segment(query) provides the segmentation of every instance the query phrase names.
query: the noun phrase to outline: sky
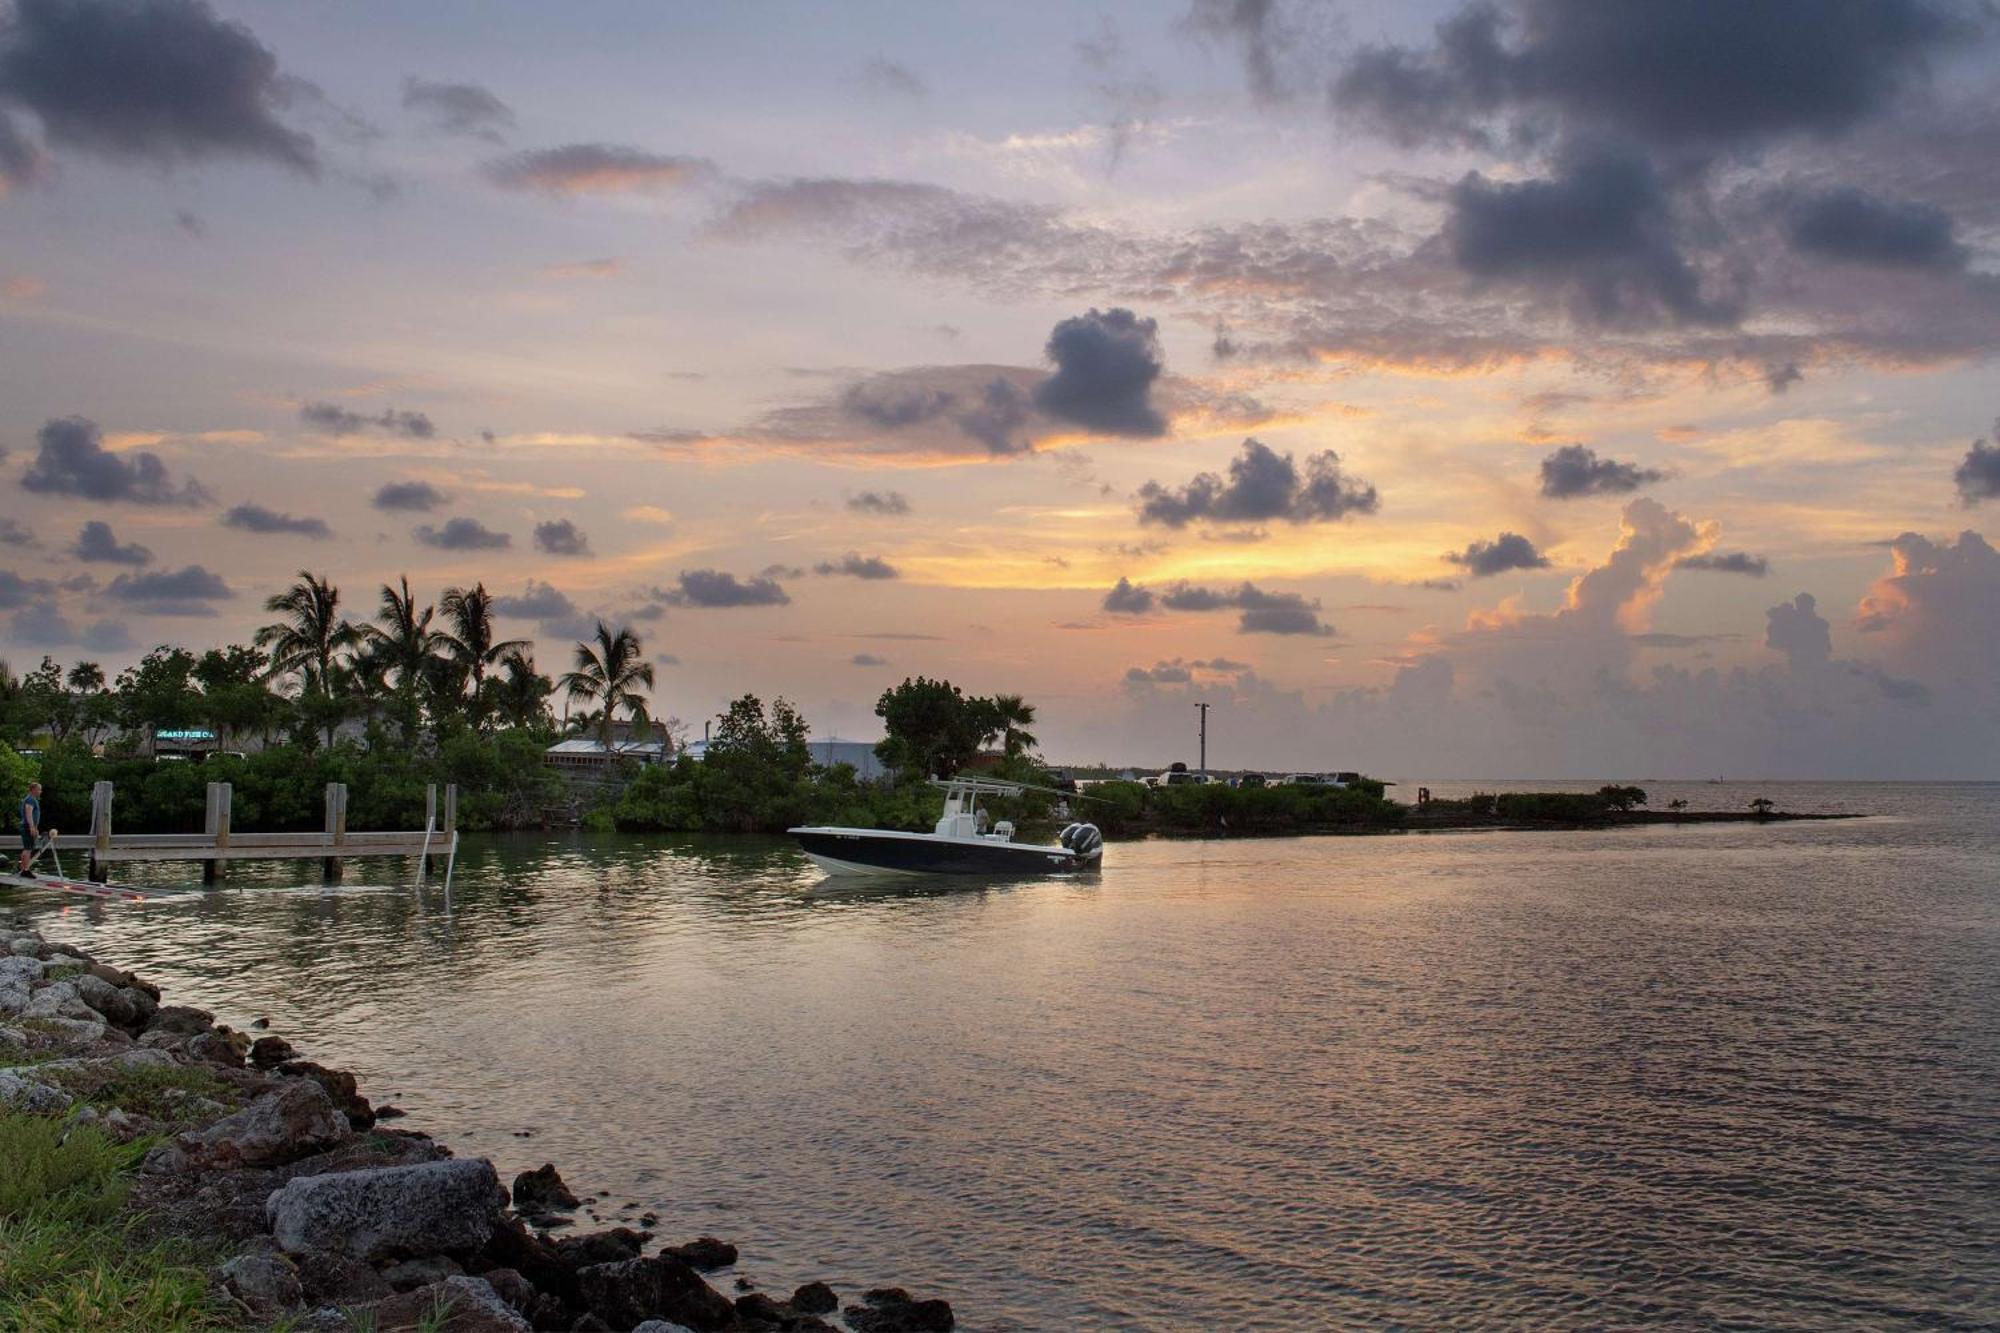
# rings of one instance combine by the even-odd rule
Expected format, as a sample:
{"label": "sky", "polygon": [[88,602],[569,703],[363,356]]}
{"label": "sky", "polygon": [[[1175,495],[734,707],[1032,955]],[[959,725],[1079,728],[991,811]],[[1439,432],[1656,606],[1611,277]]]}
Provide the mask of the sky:
{"label": "sky", "polygon": [[744,691],[793,699],[823,736],[877,737],[876,696],[917,673],[1035,702],[1044,752],[1059,763],[1192,761],[1200,700],[1214,766],[1435,776],[2000,778],[2000,559],[1985,535],[2000,507],[2000,20],[1975,0],[1206,1],[1126,4],[484,3],[266,5],[178,0],[0,0],[0,657],[126,666],[150,647],[245,641],[298,570],[327,573],[357,618],[401,574],[425,597],[482,580],[552,675],[599,618],[638,629],[658,669],[657,708],[694,728]]}

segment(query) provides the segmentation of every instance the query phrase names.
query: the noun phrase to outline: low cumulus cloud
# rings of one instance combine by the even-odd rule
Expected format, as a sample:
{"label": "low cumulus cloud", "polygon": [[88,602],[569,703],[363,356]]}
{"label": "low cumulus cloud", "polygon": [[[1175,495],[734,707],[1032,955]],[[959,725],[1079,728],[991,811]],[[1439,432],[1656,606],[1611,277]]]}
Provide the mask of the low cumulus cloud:
{"label": "low cumulus cloud", "polygon": [[850,659],[850,665],[867,668],[877,668],[890,666],[888,660],[876,655],[864,652],[853,655]]}
{"label": "low cumulus cloud", "polygon": [[660,600],[673,604],[699,608],[729,608],[786,605],[791,600],[781,585],[771,578],[762,575],[740,580],[733,574],[713,569],[682,570],[678,575],[676,588],[658,594]]}
{"label": "low cumulus cloud", "polygon": [[39,541],[31,529],[13,518],[0,517],[0,546],[8,546],[22,548],[33,548],[39,546]]}
{"label": "low cumulus cloud", "polygon": [[846,508],[855,513],[878,516],[903,516],[912,512],[909,498],[898,490],[881,491],[867,490],[848,497],[845,502]]}
{"label": "low cumulus cloud", "polygon": [[589,543],[585,534],[569,518],[538,523],[534,528],[533,539],[535,547],[546,554],[565,557],[583,557],[591,554]]}
{"label": "low cumulus cloud", "polygon": [[103,563],[142,567],[151,563],[154,557],[150,549],[138,543],[119,543],[109,524],[100,520],[90,520],[83,525],[71,552],[77,559],[92,563]]}
{"label": "low cumulus cloud", "polygon": [[847,576],[867,580],[889,580],[899,577],[898,569],[879,556],[862,556],[850,551],[839,560],[817,563],[813,571],[820,576]]}
{"label": "low cumulus cloud", "polygon": [[511,108],[488,89],[476,84],[429,81],[416,76],[407,76],[404,83],[402,101],[403,108],[414,113],[434,132],[475,138],[492,143],[501,143],[506,132],[514,128],[515,118]]}
{"label": "low cumulus cloud", "polygon": [[23,576],[11,570],[0,569],[0,609],[13,609],[25,606],[36,599],[50,596],[55,590],[55,585],[50,580]]}
{"label": "low cumulus cloud", "polygon": [[427,524],[415,528],[411,534],[418,543],[438,549],[460,551],[505,549],[511,546],[511,534],[488,529],[478,520],[468,517],[455,517],[448,520],[440,527]]}
{"label": "low cumulus cloud", "polygon": [[1769,563],[1766,557],[1744,552],[1715,552],[1706,554],[1683,557],[1676,562],[1675,568],[1679,569],[1737,574],[1760,578],[1769,574]]}
{"label": "low cumulus cloud", "polygon": [[1309,456],[1302,474],[1290,453],[1280,455],[1254,438],[1244,440],[1241,453],[1229,464],[1227,480],[1213,473],[1201,473],[1185,486],[1173,490],[1150,480],[1139,489],[1138,517],[1142,523],[1181,528],[1193,522],[1246,523],[1280,519],[1293,524],[1336,521],[1353,514],[1369,514],[1377,511],[1380,499],[1373,485],[1343,475],[1338,454],[1329,449]]}
{"label": "low cumulus cloud", "polygon": [[447,494],[427,482],[412,481],[386,484],[377,490],[371,502],[376,509],[388,512],[432,512],[450,499]]}
{"label": "low cumulus cloud", "polygon": [[1996,422],[1994,444],[1983,439],[1975,441],[1954,471],[1955,486],[1963,504],[1970,506],[2000,495],[2000,422]]}
{"label": "low cumulus cloud", "polygon": [[1239,675],[1252,670],[1249,664],[1222,657],[1188,660],[1177,657],[1157,662],[1152,667],[1136,666],[1127,669],[1123,678],[1125,685],[1142,687],[1161,684],[1188,684],[1200,677],[1222,677]]}
{"label": "low cumulus cloud", "polygon": [[1594,495],[1628,493],[1665,478],[1664,472],[1599,456],[1595,451],[1580,443],[1560,447],[1544,458],[1541,465],[1541,492],[1545,497],[1563,499]]}
{"label": "low cumulus cloud", "polygon": [[391,408],[372,416],[352,411],[330,402],[313,401],[301,405],[299,416],[302,422],[318,433],[338,437],[376,431],[413,440],[427,440],[436,437],[436,426],[426,414],[416,411],[401,411]]}
{"label": "low cumulus cloud", "polygon": [[80,416],[48,420],[37,433],[38,453],[20,482],[30,492],[109,502],[159,506],[197,506],[210,501],[210,493],[194,478],[175,485],[160,457],[148,450],[131,450],[116,454],[105,449],[98,424]]}
{"label": "low cumulus cloud", "polygon": [[549,583],[530,578],[520,595],[499,595],[494,598],[493,609],[497,616],[536,621],[536,634],[545,638],[583,638],[594,628],[594,619],[579,608],[570,597]]}
{"label": "low cumulus cloud", "polygon": [[1232,609],[1239,612],[1237,633],[1331,636],[1336,630],[1320,618],[1318,599],[1309,600],[1300,594],[1268,592],[1247,580],[1233,588],[1218,589],[1178,581],[1161,590],[1157,602],[1165,610],[1199,612]]}
{"label": "low cumulus cloud", "polygon": [[126,603],[147,614],[175,616],[210,616],[216,613],[209,603],[232,598],[234,593],[221,576],[199,565],[188,565],[178,570],[119,575],[103,590],[109,598]]}
{"label": "low cumulus cloud", "polygon": [[221,519],[224,526],[260,535],[293,535],[326,540],[333,535],[329,525],[322,519],[276,511],[256,503],[246,503],[230,508]]}
{"label": "low cumulus cloud", "polygon": [[276,56],[242,23],[221,18],[204,0],[17,0],[0,31],[0,102],[32,112],[50,146],[100,159],[164,169],[225,157],[260,160],[316,177],[320,165],[314,140],[280,119],[305,96],[304,83],[281,74]]}
{"label": "low cumulus cloud", "polygon": [[1128,578],[1121,576],[1114,587],[1107,593],[1102,602],[1102,609],[1110,614],[1131,615],[1144,615],[1153,611],[1156,604],[1156,596],[1150,589],[1131,583]]}
{"label": "low cumulus cloud", "polygon": [[1767,612],[1766,646],[1784,655],[1792,669],[1796,671],[1823,665],[1831,659],[1832,651],[1830,623],[1816,611],[1817,604],[1813,594],[1801,592],[1790,602],[1770,608]]}
{"label": "low cumulus cloud", "polygon": [[1150,392],[1165,366],[1155,321],[1124,308],[1094,309],[1056,324],[1044,351],[1057,370],[1035,389],[1034,404],[1050,416],[1103,434],[1154,438],[1167,432],[1166,418],[1150,401]]}
{"label": "low cumulus cloud", "polygon": [[[9,620],[7,637],[14,642],[42,648],[79,647],[92,652],[117,653],[131,650],[135,641],[127,626],[121,621],[102,619],[80,627],[68,618],[54,597],[42,597],[21,606]],[[4,587],[4,576],[0,576],[0,587]]]}
{"label": "low cumulus cloud", "polygon": [[1447,561],[1465,568],[1470,576],[1477,578],[1491,577],[1508,571],[1550,568],[1551,561],[1537,549],[1529,539],[1513,532],[1504,532],[1491,541],[1473,541],[1463,551],[1447,553],[1444,557]]}
{"label": "low cumulus cloud", "polygon": [[489,182],[501,188],[566,196],[625,193],[672,188],[700,180],[714,173],[713,164],[701,158],[661,154],[630,146],[601,143],[577,143],[546,149],[523,151],[486,163],[481,170]]}
{"label": "low cumulus cloud", "polygon": [[1969,254],[1955,239],[1953,221],[1943,210],[1924,203],[1879,198],[1853,187],[1842,187],[1795,200],[1786,217],[1786,232],[1793,250],[1821,258],[1894,268],[1955,269],[1964,266]]}

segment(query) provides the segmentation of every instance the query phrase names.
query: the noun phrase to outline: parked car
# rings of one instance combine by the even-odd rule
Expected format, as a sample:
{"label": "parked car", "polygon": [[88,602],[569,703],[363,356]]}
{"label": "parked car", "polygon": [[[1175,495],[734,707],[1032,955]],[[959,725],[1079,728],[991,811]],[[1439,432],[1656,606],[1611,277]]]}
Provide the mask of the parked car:
{"label": "parked car", "polygon": [[1231,786],[1245,789],[1262,788],[1268,785],[1265,775],[1253,771],[1239,775],[1229,781]]}

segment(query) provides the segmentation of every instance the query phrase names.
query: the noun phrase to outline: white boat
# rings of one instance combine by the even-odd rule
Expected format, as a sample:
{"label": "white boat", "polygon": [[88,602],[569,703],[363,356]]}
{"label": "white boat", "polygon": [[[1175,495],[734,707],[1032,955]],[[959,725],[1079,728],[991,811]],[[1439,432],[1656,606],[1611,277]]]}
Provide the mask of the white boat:
{"label": "white boat", "polygon": [[980,795],[1016,795],[1026,790],[1050,790],[988,779],[955,778],[932,781],[945,792],[944,810],[931,833],[829,826],[796,827],[789,830],[810,860],[829,875],[938,874],[1013,876],[1071,873],[1099,868],[1104,838],[1095,825],[1074,822],[1063,829],[1057,845],[1014,843],[1012,823],[1003,820],[989,829],[982,827],[984,812],[977,806]]}

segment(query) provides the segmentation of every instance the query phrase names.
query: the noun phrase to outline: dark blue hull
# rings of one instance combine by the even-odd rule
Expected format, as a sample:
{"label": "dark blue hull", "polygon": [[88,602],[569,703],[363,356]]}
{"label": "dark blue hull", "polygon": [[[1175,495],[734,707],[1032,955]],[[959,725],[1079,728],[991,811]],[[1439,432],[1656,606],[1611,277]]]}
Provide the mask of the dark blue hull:
{"label": "dark blue hull", "polygon": [[997,876],[1027,876],[1066,873],[1096,869],[1100,857],[1080,857],[1066,847],[994,842],[979,843],[922,836],[899,836],[860,830],[793,829],[792,833],[808,856],[830,873],[937,874]]}

